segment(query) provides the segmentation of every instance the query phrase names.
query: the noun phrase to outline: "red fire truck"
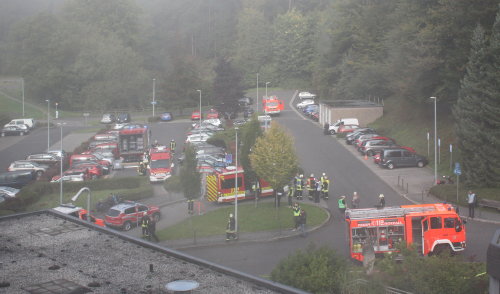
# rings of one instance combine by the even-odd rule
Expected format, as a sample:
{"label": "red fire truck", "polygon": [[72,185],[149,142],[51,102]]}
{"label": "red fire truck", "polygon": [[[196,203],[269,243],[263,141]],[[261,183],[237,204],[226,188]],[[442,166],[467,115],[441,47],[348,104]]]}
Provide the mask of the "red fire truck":
{"label": "red fire truck", "polygon": [[277,96],[271,96],[267,97],[263,97],[263,110],[265,114],[272,115],[279,115],[280,113],[284,108],[284,103],[283,101],[278,99]]}
{"label": "red fire truck", "polygon": [[348,232],[348,240],[351,258],[363,261],[363,246],[373,246],[374,254],[393,252],[397,251],[397,245],[403,243],[407,245],[413,245],[421,254],[426,255],[446,251],[454,252],[463,251],[466,246],[466,228],[463,222],[452,205],[439,203],[439,204],[404,205],[379,209],[375,208],[359,209],[347,209],[345,214]]}
{"label": "red fire truck", "polygon": [[151,183],[156,182],[162,182],[169,178],[171,175],[172,162],[171,158],[172,158],[170,149],[165,146],[158,146],[150,149],[150,158],[148,166],[149,174],[149,178]]}
{"label": "red fire truck", "polygon": [[[253,183],[249,183],[245,182],[245,174],[242,167],[229,166],[225,168],[215,168],[213,173],[206,175],[206,197],[208,201],[226,202],[230,202],[234,201],[237,194],[238,200],[249,199],[255,199],[255,194],[252,190]],[[273,190],[267,182],[263,180],[259,180],[258,183],[260,193],[259,197],[267,197],[273,195]],[[237,182],[238,188],[235,194],[235,184],[236,174],[237,176]]]}
{"label": "red fire truck", "polygon": [[119,152],[124,162],[136,162],[141,161],[144,153],[148,147],[148,127],[139,127],[141,128],[122,129],[119,133]]}

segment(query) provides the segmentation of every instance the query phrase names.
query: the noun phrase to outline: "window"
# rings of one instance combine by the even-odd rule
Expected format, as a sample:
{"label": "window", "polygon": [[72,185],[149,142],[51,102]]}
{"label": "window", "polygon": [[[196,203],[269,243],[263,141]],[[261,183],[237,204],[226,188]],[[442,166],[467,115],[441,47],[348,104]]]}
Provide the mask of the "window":
{"label": "window", "polygon": [[403,151],[403,155],[401,156],[406,157],[411,157],[412,155],[412,153],[408,151]]}
{"label": "window", "polygon": [[441,217],[432,217],[431,220],[431,229],[441,229],[442,227],[442,221]]}
{"label": "window", "polygon": [[428,231],[428,221],[427,218],[424,222],[423,220],[423,230],[424,232]]}
{"label": "window", "polygon": [[387,157],[401,157],[401,152],[399,151],[388,151],[387,153]]}
{"label": "window", "polygon": [[145,206],[142,205],[138,207],[138,211],[141,212],[146,211],[149,209],[147,208],[149,207]]}
{"label": "window", "polygon": [[125,209],[124,213],[127,214],[131,214],[135,212],[135,207],[131,207],[126,209]]}
{"label": "window", "polygon": [[455,228],[455,218],[445,218],[444,221],[444,228]]}
{"label": "window", "polygon": [[[221,183],[221,189],[234,189],[235,187],[235,179],[233,178],[229,179],[224,179]],[[242,177],[238,176],[238,188],[242,186]]]}

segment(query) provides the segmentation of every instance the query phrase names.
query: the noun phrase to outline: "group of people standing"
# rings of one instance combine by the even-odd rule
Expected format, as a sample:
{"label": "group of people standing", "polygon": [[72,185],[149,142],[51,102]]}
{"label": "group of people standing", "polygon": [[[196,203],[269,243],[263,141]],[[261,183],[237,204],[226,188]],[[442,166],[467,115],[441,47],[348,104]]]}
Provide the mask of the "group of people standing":
{"label": "group of people standing", "polygon": [[305,180],[303,174],[297,174],[294,178],[290,186],[289,197],[289,206],[291,206],[291,197],[294,197],[298,200],[303,200],[303,192],[305,188],[308,192],[308,195],[307,195],[310,200],[314,200],[315,203],[319,203],[320,197],[327,200],[329,196],[330,181],[324,172],[320,178],[315,178],[313,173]]}

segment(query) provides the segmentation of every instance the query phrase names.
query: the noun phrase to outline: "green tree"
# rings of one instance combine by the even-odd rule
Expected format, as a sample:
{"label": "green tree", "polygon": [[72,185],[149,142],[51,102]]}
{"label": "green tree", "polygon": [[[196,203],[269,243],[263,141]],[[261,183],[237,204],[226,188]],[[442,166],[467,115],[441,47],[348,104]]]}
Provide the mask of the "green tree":
{"label": "green tree", "polygon": [[188,144],[185,150],[185,159],[181,168],[179,174],[184,195],[188,199],[194,199],[200,196],[201,188],[201,179],[200,174],[197,169],[196,151],[193,146]]}
{"label": "green tree", "polygon": [[215,70],[216,76],[213,85],[213,89],[214,101],[218,102],[222,102],[228,105],[236,105],[239,98],[243,97],[244,93],[244,89],[242,84],[242,80],[241,73],[231,65],[231,63],[225,58],[219,58],[216,65]]}
{"label": "green tree", "polygon": [[348,265],[346,260],[330,248],[324,247],[317,249],[311,244],[304,251],[298,250],[294,255],[290,255],[276,266],[271,273],[271,280],[295,287],[313,293],[340,293],[348,271]]}
{"label": "green tree", "polygon": [[469,60],[466,67],[466,73],[461,82],[461,86],[458,99],[453,112],[456,124],[456,131],[458,146],[462,154],[463,176],[466,183],[481,186],[485,184],[485,176],[487,161],[485,163],[483,152],[478,150],[483,148],[483,144],[485,135],[483,132],[484,128],[483,118],[483,114],[480,110],[481,101],[485,100],[488,95],[487,89],[486,68],[487,64],[485,32],[481,25],[478,25],[473,33]]}
{"label": "green tree", "polygon": [[276,122],[272,122],[269,130],[262,136],[258,138],[249,156],[252,167],[258,177],[267,181],[275,191],[289,183],[291,179],[298,169],[298,159],[293,146],[293,137],[286,133],[284,129]]}
{"label": "green tree", "polygon": [[253,148],[255,144],[257,139],[262,135],[262,129],[255,115],[249,122],[242,126],[241,136],[242,138],[240,139],[241,145],[239,157],[240,162],[245,172],[245,180],[249,183],[255,182],[256,175],[252,167],[250,159],[250,154],[252,154]]}

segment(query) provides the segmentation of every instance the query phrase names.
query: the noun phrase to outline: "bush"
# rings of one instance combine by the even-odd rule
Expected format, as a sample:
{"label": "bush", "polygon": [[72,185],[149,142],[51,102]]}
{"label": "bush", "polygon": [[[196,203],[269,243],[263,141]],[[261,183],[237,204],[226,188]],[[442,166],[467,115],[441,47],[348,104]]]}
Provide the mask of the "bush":
{"label": "bush", "polygon": [[160,117],[148,117],[147,120],[149,123],[156,122],[160,121]]}

